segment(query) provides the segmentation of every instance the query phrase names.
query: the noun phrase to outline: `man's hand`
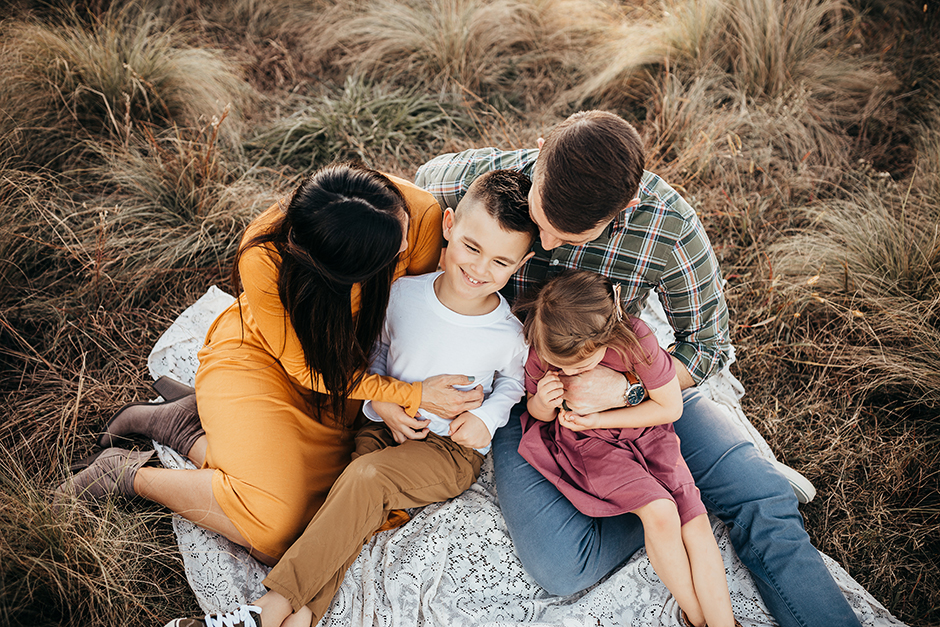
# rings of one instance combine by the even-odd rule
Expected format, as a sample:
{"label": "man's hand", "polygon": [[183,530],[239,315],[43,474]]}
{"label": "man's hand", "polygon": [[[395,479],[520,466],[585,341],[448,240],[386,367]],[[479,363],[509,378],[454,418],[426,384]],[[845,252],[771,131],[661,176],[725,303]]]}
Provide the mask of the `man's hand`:
{"label": "man's hand", "polygon": [[696,385],[688,369],[683,362],[679,361],[675,356],[671,356],[675,367],[676,373],[681,390],[687,389]]}
{"label": "man's hand", "polygon": [[558,422],[564,427],[576,432],[591,429],[599,428],[600,424],[600,413],[593,413],[585,415],[581,415],[570,411],[561,410],[558,414]]}
{"label": "man's hand", "polygon": [[483,392],[481,384],[470,390],[458,390],[453,386],[464,386],[473,383],[472,379],[463,375],[437,375],[426,379],[422,383],[422,396],[420,408],[446,419],[453,418],[480,406],[483,400]]}
{"label": "man's hand", "polygon": [[409,416],[401,406],[393,403],[372,401],[371,405],[373,409],[383,420],[392,433],[393,437],[399,445],[407,440],[425,439],[429,431],[428,427],[429,421],[419,417],[413,418]]}
{"label": "man's hand", "polygon": [[623,374],[603,366],[598,366],[591,370],[571,377],[565,376],[560,377],[565,386],[565,398],[568,408],[572,411],[582,416],[624,406],[623,395],[626,389],[627,381]]}
{"label": "man's hand", "polygon": [[475,415],[469,412],[464,412],[454,419],[450,424],[450,428],[449,435],[452,441],[468,448],[479,449],[490,445],[491,437],[489,430],[483,421]]}

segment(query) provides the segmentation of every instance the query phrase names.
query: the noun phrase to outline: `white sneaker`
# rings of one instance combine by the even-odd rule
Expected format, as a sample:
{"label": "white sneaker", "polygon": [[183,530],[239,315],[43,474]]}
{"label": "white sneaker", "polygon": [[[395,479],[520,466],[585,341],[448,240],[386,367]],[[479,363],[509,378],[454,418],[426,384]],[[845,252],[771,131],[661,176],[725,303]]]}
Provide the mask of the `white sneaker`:
{"label": "white sneaker", "polygon": [[775,467],[789,482],[800,504],[805,504],[810,502],[816,497],[816,490],[810,481],[794,469],[776,460],[772,460],[772,463]]}
{"label": "white sneaker", "polygon": [[[185,618],[172,620],[164,627],[261,627],[261,608],[253,605],[241,605],[236,610],[222,613],[208,614],[201,618]],[[254,618],[252,614],[258,615]]]}

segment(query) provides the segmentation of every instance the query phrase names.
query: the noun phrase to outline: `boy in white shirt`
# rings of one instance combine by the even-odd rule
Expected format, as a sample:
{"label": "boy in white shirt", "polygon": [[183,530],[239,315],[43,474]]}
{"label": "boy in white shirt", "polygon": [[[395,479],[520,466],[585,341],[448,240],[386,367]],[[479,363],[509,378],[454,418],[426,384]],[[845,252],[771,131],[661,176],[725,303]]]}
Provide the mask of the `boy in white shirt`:
{"label": "boy in white shirt", "polygon": [[526,348],[519,321],[511,312],[508,302],[497,292],[533,253],[527,253],[535,233],[527,211],[527,203],[516,195],[531,185],[514,171],[502,170],[481,178],[480,185],[472,184],[457,210],[445,209],[443,221],[444,238],[448,240],[440,272],[398,279],[393,285],[381,341],[373,355],[372,372],[412,383],[442,373],[464,374],[483,389],[485,400],[480,407],[449,420],[427,412],[413,420],[394,404],[367,401],[362,410],[370,420],[385,422],[397,442],[424,438],[430,432],[485,454],[495,430],[507,423],[509,412],[522,396]]}
{"label": "boy in white shirt", "polygon": [[451,499],[470,487],[477,478],[494,432],[508,421],[510,410],[524,395],[524,365],[528,352],[520,322],[514,317],[506,300],[498,292],[532,255],[529,250],[539,230],[529,218],[527,196],[531,185],[527,176],[511,170],[496,170],[476,178],[455,211],[447,207],[443,219],[443,233],[448,245],[442,257],[443,272],[399,279],[393,284],[381,341],[374,353],[371,371],[412,383],[438,374],[464,374],[484,389],[483,405],[449,420],[432,414],[410,418],[400,406],[368,401],[362,410],[373,422],[358,430],[353,460],[338,478],[321,509],[263,582],[270,591],[255,603],[229,613],[200,619],[179,619],[168,624],[187,627],[228,620],[225,624],[277,626],[315,624],[323,617],[345,574],[367,540],[386,523],[391,512]]}

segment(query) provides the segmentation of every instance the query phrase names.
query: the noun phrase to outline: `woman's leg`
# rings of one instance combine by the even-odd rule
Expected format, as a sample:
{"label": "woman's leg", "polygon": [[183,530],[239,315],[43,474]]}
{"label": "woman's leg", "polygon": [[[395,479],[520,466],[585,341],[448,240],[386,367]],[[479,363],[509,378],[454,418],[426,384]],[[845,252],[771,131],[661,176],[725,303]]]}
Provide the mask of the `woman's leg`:
{"label": "woman's leg", "polygon": [[681,527],[681,534],[691,568],[693,586],[706,622],[711,627],[734,626],[734,620],[727,580],[721,554],[713,535],[707,515],[702,514],[689,521]]}
{"label": "woman's leg", "polygon": [[205,462],[208,443],[207,436],[203,435],[198,438],[190,449],[185,455],[198,468],[202,468]]}
{"label": "woman's leg", "polygon": [[213,475],[216,471],[211,469],[193,470],[175,470],[157,467],[144,467],[139,469],[134,478],[134,490],[140,496],[159,503],[197,525],[221,534],[231,541],[250,550],[251,555],[269,566],[273,566],[277,560],[252,548],[250,543],[246,540],[221,508],[213,495],[212,487]]}
{"label": "woman's leg", "polygon": [[[211,493],[214,503],[254,550],[278,559],[302,532],[324,501],[332,484],[349,462],[352,451],[354,431],[324,424],[332,418],[329,407],[317,407],[318,396],[296,386],[280,365],[264,352],[239,341],[236,332],[234,341],[210,343],[200,351],[200,364],[195,383],[200,421],[207,435],[196,441],[188,454],[195,464],[218,471],[211,476]],[[161,501],[178,497],[161,493]]]}
{"label": "woman's leg", "polygon": [[686,614],[690,622],[697,627],[705,626],[705,617],[694,586],[690,562],[683,540],[679,515],[675,503],[667,499],[657,499],[634,511],[643,524],[647,554],[653,567],[657,574],[675,598],[680,607]]}

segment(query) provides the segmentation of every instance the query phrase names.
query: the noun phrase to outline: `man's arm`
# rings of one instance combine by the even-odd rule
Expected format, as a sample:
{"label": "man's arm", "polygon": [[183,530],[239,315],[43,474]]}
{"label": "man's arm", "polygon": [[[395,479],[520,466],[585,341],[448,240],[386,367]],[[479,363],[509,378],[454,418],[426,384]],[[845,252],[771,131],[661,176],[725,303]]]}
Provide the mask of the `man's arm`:
{"label": "man's arm", "polygon": [[475,178],[486,172],[497,169],[514,169],[530,176],[538,153],[537,149],[526,149],[510,151],[503,151],[496,148],[469,149],[459,153],[450,153],[438,156],[421,166],[415,175],[415,184],[431,193],[436,199],[442,208],[455,208]]}
{"label": "man's arm", "polygon": [[657,287],[665,313],[674,331],[676,343],[669,349],[677,363],[683,366],[679,371],[680,383],[683,388],[700,383],[709,376],[719,371],[730,358],[732,350],[728,325],[728,310],[723,291],[721,274],[716,257],[702,225],[697,216],[693,215],[689,221],[687,230],[677,242]]}

